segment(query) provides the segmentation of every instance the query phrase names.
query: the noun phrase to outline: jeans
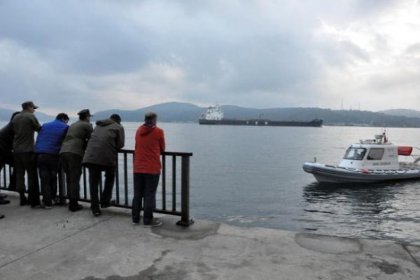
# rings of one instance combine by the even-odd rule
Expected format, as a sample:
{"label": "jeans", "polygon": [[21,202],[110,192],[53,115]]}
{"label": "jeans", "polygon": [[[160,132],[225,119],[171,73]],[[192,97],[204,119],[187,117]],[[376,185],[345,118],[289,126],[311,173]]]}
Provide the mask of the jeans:
{"label": "jeans", "polygon": [[16,172],[16,188],[19,193],[23,194],[25,190],[25,173],[27,173],[28,179],[28,203],[32,206],[40,205],[39,190],[39,184],[37,175],[36,156],[33,152],[24,152],[22,153],[14,153],[14,161]]}
{"label": "jeans", "polygon": [[94,164],[85,164],[89,170],[90,200],[91,198],[91,209],[99,209],[99,200],[98,196],[99,188],[99,183],[100,185],[102,171],[106,172],[105,173],[105,179],[104,188],[100,196],[100,200],[101,204],[109,206],[112,196],[112,192],[114,183],[115,175],[115,166],[106,166]]}
{"label": "jeans", "polygon": [[156,207],[156,192],[158,185],[160,174],[154,174],[134,173],[134,195],[132,203],[132,218],[133,222],[138,223],[140,220],[140,212],[142,208],[142,204],[144,203],[144,212],[143,223],[148,224],[152,222],[153,218],[153,211]]}
{"label": "jeans", "polygon": [[43,201],[46,206],[52,206],[52,200],[56,198],[57,194],[57,179],[59,164],[59,155],[45,154],[38,154],[38,166],[39,174],[41,181],[41,189],[43,197]]}
{"label": "jeans", "polygon": [[71,201],[75,201],[79,200],[80,196],[80,179],[82,172],[82,157],[76,154],[70,153],[62,153],[60,156],[61,163],[64,171],[66,175],[67,195]]}

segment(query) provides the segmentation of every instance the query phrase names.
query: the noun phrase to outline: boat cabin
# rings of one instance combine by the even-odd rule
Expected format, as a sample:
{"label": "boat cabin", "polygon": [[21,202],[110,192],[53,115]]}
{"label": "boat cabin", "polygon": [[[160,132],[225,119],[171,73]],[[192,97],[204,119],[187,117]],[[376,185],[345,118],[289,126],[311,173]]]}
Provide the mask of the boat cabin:
{"label": "boat cabin", "polygon": [[[339,165],[339,167],[345,168],[366,169],[378,170],[389,169],[399,169],[400,167],[398,159],[398,155],[404,152],[410,154],[411,150],[403,151],[397,146],[387,141],[385,134],[380,135],[375,135],[375,139],[364,140],[360,140],[360,143],[354,144],[349,147]],[[410,147],[401,147],[404,148],[412,148]]]}

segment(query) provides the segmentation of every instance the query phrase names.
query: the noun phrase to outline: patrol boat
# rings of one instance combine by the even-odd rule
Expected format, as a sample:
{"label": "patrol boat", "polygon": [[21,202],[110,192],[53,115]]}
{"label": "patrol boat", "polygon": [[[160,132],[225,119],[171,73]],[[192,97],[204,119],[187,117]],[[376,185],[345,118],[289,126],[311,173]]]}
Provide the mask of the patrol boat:
{"label": "patrol boat", "polygon": [[[420,167],[417,163],[420,161],[420,157],[412,155],[413,147],[409,146],[398,146],[389,142],[385,133],[376,135],[374,139],[362,140],[359,143],[353,144],[347,149],[344,156],[339,165],[332,165],[317,163],[315,158],[314,162],[307,162],[303,164],[303,170],[308,173],[312,174],[318,182],[325,183],[367,183],[402,180],[409,179],[420,179]],[[399,162],[399,156],[414,156],[413,162]]]}

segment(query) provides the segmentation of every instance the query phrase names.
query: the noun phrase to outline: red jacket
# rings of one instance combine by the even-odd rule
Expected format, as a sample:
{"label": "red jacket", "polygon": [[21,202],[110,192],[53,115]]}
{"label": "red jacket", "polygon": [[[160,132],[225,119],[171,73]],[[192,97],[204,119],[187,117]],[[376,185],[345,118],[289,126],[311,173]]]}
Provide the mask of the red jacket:
{"label": "red jacket", "polygon": [[160,156],[165,150],[165,143],[164,134],[163,130],[155,126],[149,127],[143,124],[137,129],[135,139],[134,164],[134,173],[160,174],[161,168]]}

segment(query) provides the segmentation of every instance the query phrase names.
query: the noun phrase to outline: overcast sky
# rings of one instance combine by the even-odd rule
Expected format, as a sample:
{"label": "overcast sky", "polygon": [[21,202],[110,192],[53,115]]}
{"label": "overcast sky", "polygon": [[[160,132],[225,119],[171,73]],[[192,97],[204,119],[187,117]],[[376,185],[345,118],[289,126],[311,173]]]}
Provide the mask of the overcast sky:
{"label": "overcast sky", "polygon": [[54,113],[61,111],[73,113],[82,108],[89,108],[93,111],[115,108],[122,109],[134,109],[163,102],[175,101],[190,102],[198,105],[227,104],[261,108],[276,107],[317,107],[337,109],[341,107],[374,111],[393,108],[420,109],[420,2],[411,0],[294,0],[207,0],[101,0],[59,0],[0,0],[0,107],[17,109],[22,101],[33,100],[43,112]]}

